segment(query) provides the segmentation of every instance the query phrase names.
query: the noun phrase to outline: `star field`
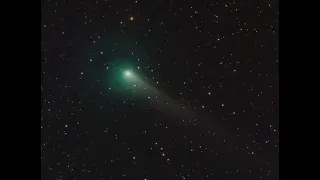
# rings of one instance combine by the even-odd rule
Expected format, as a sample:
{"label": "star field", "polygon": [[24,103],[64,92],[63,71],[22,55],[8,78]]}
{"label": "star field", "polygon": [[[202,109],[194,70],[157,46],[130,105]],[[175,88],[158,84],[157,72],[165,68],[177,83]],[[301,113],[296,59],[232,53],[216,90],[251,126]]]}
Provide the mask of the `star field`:
{"label": "star field", "polygon": [[[142,180],[206,180],[217,179],[221,180],[242,179],[252,180],[261,179],[279,180],[279,98],[278,19],[279,13],[277,0],[258,1],[236,0],[191,1],[123,0],[101,0],[63,1],[43,0],[41,7],[41,180],[119,180],[123,179]],[[133,77],[144,83],[129,82]],[[153,87],[153,92],[148,91],[148,87]]]}

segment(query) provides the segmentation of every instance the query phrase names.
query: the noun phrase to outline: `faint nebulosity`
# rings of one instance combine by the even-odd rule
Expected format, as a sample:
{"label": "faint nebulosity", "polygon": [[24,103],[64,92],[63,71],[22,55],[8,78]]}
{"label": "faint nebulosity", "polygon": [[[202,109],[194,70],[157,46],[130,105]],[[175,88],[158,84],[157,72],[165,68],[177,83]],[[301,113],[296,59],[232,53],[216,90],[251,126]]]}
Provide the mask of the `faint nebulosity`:
{"label": "faint nebulosity", "polygon": [[279,179],[279,126],[278,19],[279,15],[278,2],[273,0],[259,1],[235,0],[187,1],[159,0],[76,0],[63,1],[43,0],[41,7],[41,179],[46,180],[210,180],[236,180]]}

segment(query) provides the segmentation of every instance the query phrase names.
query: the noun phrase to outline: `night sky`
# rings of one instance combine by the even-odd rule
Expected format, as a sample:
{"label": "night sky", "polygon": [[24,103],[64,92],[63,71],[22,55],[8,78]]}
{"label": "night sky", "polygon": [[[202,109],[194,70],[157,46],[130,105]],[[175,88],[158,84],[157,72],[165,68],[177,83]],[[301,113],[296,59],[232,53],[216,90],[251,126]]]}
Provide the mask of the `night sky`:
{"label": "night sky", "polygon": [[43,0],[41,9],[41,180],[48,180],[214,180],[238,180],[279,179],[279,109],[278,36],[278,1],[274,0],[251,1],[247,0],[197,0],[171,0],[67,0],[63,1]]}

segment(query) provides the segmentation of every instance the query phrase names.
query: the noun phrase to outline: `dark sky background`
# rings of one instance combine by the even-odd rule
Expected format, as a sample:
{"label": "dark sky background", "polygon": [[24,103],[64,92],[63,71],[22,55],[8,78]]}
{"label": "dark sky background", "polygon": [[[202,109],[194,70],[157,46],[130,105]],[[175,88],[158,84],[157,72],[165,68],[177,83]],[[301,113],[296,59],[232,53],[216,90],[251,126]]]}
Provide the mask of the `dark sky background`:
{"label": "dark sky background", "polygon": [[[43,0],[41,8],[41,179],[46,180],[173,180],[236,180],[279,179],[278,161],[279,153],[279,127],[278,18],[279,14],[278,1],[272,0],[251,1],[247,0],[176,1],[152,0],[75,0],[61,1]],[[178,102],[196,115],[185,119],[155,108],[147,94],[133,95],[112,86],[112,82],[120,79],[109,72],[122,68],[123,64],[130,64],[135,73],[145,79],[157,89],[165,93],[174,101]]]}

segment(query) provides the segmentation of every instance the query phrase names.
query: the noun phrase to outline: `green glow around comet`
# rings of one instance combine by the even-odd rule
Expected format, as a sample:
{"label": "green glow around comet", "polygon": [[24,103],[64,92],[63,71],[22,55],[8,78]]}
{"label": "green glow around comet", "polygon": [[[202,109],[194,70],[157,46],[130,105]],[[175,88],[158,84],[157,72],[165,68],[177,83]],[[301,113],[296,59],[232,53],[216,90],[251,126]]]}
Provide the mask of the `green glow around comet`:
{"label": "green glow around comet", "polygon": [[106,73],[107,78],[105,82],[106,84],[106,90],[111,91],[120,96],[131,94],[130,91],[127,91],[127,87],[128,85],[132,80],[134,73],[133,73],[136,69],[137,65],[132,62],[132,59],[128,58],[118,58],[112,61],[109,61],[107,65],[108,69],[106,69]]}

